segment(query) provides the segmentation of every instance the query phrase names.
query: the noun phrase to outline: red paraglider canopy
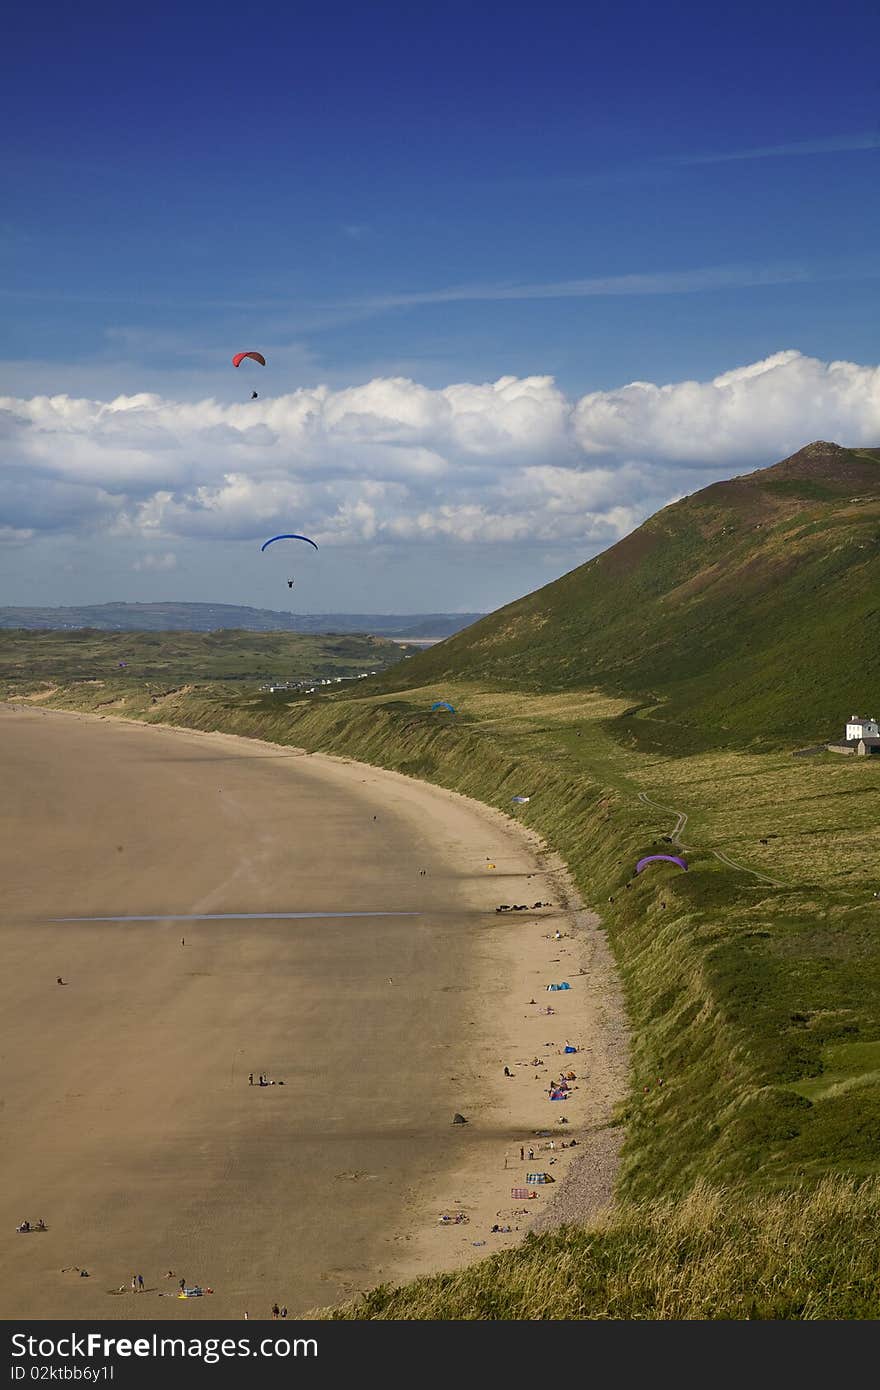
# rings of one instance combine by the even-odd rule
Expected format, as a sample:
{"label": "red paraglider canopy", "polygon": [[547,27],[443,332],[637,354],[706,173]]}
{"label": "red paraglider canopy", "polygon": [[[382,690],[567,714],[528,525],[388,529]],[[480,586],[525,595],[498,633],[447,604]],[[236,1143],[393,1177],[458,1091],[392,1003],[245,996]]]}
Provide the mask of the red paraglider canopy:
{"label": "red paraglider canopy", "polygon": [[256,351],[246,351],[234,355],[232,359],[232,365],[237,369],[245,358],[250,358],[256,361],[262,366],[266,366],[266,359],[262,354]]}

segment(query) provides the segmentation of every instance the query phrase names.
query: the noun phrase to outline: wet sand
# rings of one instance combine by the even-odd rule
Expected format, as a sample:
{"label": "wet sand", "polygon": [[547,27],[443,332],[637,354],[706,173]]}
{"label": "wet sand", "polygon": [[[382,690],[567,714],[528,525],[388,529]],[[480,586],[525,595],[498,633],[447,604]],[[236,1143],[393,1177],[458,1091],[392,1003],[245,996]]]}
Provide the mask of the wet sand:
{"label": "wet sand", "polygon": [[[0,1313],[7,1318],[261,1318],[276,1300],[296,1315],[382,1281],[463,1263],[519,1238],[537,1213],[552,1221],[551,1186],[530,1202],[512,1203],[509,1190],[536,1167],[560,1177],[573,1156],[581,1173],[565,1190],[580,1191],[590,1209],[608,1200],[614,1165],[614,1131],[599,1130],[626,1080],[623,1014],[603,939],[588,915],[558,906],[568,890],[559,866],[528,831],[478,803],[392,773],[255,741],[0,706],[0,962],[2,1187],[0,1191]],[[577,1088],[566,1103],[549,1103],[544,1087],[566,1037],[576,1041]],[[496,904],[551,899],[554,909],[496,915]],[[215,1292],[199,1299],[174,1298],[180,1276]],[[47,1232],[16,1235],[18,1221],[43,1217]],[[438,1215],[460,1209],[467,1224],[439,1227]],[[532,1131],[544,1125],[557,1130],[552,1151]],[[570,978],[571,991],[547,995],[546,982]],[[286,1084],[251,1087],[249,1072]],[[519,1163],[520,1146],[532,1142],[537,1159]],[[147,1291],[131,1293],[130,1277],[140,1272]],[[274,913],[326,913],[318,918],[284,919]],[[110,921],[52,922],[61,918],[111,917]],[[580,1147],[562,1152],[559,1143],[576,1135]],[[520,1228],[492,1236],[493,1222]],[[268,914],[225,921],[216,914]]]}

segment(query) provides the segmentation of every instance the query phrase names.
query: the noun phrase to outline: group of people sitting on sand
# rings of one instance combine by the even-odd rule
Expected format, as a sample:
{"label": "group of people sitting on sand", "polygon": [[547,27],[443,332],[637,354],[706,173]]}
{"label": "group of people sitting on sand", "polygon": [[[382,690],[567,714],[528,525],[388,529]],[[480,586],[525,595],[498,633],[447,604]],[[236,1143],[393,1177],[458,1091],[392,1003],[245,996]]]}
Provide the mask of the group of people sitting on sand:
{"label": "group of people sitting on sand", "polygon": [[553,904],[539,901],[531,905],[531,910],[526,904],[510,905],[504,904],[496,907],[495,911],[498,913],[508,911],[536,910],[545,907],[549,907]]}
{"label": "group of people sitting on sand", "polygon": [[562,1100],[567,1099],[572,1088],[571,1083],[576,1080],[576,1074],[572,1071],[562,1074],[559,1079],[550,1083],[549,1090],[549,1095],[551,1100]]}
{"label": "group of people sitting on sand", "polygon": [[18,1233],[28,1233],[34,1231],[45,1231],[48,1229],[42,1218],[35,1225],[27,1220],[22,1221],[16,1228]]}

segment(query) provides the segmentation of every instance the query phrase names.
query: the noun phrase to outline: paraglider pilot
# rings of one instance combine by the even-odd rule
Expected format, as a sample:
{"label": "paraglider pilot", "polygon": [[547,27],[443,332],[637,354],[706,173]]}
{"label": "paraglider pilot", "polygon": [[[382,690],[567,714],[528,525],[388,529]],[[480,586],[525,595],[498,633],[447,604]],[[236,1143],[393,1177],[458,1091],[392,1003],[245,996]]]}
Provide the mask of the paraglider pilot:
{"label": "paraglider pilot", "polygon": [[252,391],[251,395],[251,399],[254,400],[258,399],[258,392],[256,391]]}
{"label": "paraglider pilot", "polygon": [[294,583],[294,579],[288,579],[288,585],[289,589],[292,589]]}

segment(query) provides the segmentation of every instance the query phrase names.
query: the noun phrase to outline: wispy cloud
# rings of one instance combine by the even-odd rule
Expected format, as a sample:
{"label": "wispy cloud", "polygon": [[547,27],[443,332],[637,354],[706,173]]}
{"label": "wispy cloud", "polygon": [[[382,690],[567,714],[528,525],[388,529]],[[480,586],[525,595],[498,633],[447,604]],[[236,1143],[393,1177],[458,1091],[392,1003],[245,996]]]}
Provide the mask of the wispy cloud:
{"label": "wispy cloud", "polygon": [[724,151],[714,151],[672,155],[659,154],[643,162],[616,162],[608,167],[541,177],[519,177],[495,180],[493,185],[496,189],[521,192],[538,189],[561,192],[644,183],[665,183],[689,169],[731,162],[877,151],[880,147],[880,131],[861,132]]}
{"label": "wispy cloud", "polygon": [[734,151],[710,153],[678,157],[668,162],[681,166],[710,165],[728,162],[864,151],[880,150],[880,132],[867,132],[748,148]]}
{"label": "wispy cloud", "polygon": [[452,302],[554,299],[611,296],[668,295],[808,282],[816,277],[807,265],[785,264],[762,267],[714,267],[658,272],[640,273],[540,283],[467,285],[440,289],[381,295],[358,301],[360,307],[379,311],[392,308]]}

